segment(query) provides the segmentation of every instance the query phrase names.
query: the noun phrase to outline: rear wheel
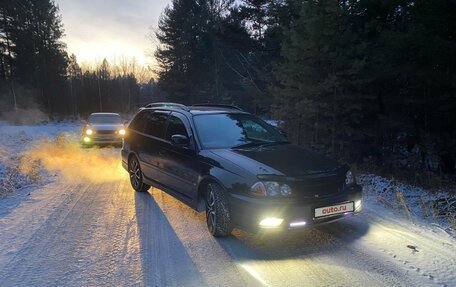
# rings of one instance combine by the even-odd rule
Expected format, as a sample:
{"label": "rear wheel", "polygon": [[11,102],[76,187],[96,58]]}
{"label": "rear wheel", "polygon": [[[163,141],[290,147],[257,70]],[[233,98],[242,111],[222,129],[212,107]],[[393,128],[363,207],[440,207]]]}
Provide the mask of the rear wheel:
{"label": "rear wheel", "polygon": [[128,170],[130,178],[130,181],[131,185],[135,191],[139,192],[143,192],[147,191],[150,187],[149,185],[143,183],[143,177],[139,162],[139,161],[136,156],[131,156],[128,163]]}
{"label": "rear wheel", "polygon": [[227,199],[222,187],[215,183],[209,183],[206,187],[206,220],[209,232],[216,237],[222,237],[230,235],[232,231],[231,218]]}

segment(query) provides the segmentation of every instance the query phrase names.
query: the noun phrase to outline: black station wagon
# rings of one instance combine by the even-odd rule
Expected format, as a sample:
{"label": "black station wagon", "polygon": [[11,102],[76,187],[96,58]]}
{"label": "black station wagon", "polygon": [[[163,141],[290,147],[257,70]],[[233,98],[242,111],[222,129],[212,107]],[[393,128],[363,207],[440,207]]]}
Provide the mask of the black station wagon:
{"label": "black station wagon", "polygon": [[353,175],[348,167],[328,158],[288,142],[278,130],[261,119],[236,107],[223,105],[201,105],[187,106],[171,103],[157,103],[148,105],[137,113],[127,129],[122,150],[122,165],[129,173],[132,187],[137,191],[147,191],[152,185],[159,188],[199,211],[205,211],[208,230],[215,236],[228,236],[234,227],[254,231],[265,229],[286,230],[297,229],[335,221],[361,212],[362,188],[357,184]]}

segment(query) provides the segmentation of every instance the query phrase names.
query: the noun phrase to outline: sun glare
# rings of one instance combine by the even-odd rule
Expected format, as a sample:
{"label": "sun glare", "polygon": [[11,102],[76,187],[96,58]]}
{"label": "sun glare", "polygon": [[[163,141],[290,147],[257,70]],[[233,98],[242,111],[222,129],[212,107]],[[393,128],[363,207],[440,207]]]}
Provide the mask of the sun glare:
{"label": "sun glare", "polygon": [[144,51],[136,47],[132,44],[115,42],[111,43],[102,42],[93,42],[89,43],[68,43],[68,46],[70,53],[74,53],[80,62],[93,63],[101,62],[100,61],[105,58],[109,60],[116,59],[123,57],[134,59],[141,65],[146,66],[149,64]]}

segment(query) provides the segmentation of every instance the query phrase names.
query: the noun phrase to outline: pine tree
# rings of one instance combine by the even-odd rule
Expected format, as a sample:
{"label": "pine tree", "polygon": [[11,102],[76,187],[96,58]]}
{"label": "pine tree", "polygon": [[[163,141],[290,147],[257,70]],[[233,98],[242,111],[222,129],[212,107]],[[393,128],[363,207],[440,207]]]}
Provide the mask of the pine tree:
{"label": "pine tree", "polygon": [[11,14],[13,6],[7,0],[1,0],[0,3],[0,88],[2,97],[0,99],[1,104],[7,107],[11,105],[13,106],[14,110],[17,110],[17,98],[13,68],[14,62],[13,51],[14,43],[11,38],[12,28],[12,21]]}
{"label": "pine tree", "polygon": [[307,1],[303,2],[300,15],[287,34],[287,38],[282,51],[283,61],[274,72],[281,86],[277,90],[277,112],[289,125],[298,142],[322,150],[328,150],[335,156],[342,156],[350,145],[356,144],[363,140],[363,134],[354,131],[361,127],[365,116],[369,114],[372,96],[364,93],[357,88],[357,76],[363,72],[364,58],[357,36],[353,31],[347,12],[348,7],[335,1],[327,0],[323,1]]}
{"label": "pine tree", "polygon": [[245,55],[248,55],[251,48],[249,36],[237,11],[230,4],[234,1],[199,1],[175,0],[171,7],[166,8],[160,20],[158,31],[156,35],[161,44],[155,54],[160,66],[158,73],[160,77],[160,85],[169,95],[171,99],[184,103],[205,102],[214,102],[243,103],[247,107],[250,100],[248,89],[254,85],[246,68]]}
{"label": "pine tree", "polygon": [[155,56],[159,64],[160,69],[158,73],[160,77],[160,84],[164,89],[170,93],[170,97],[182,102],[187,102],[187,97],[198,97],[200,93],[204,93],[204,85],[197,75],[205,75],[203,67],[208,64],[202,56],[207,50],[208,38],[206,33],[208,29],[207,25],[208,19],[207,7],[203,1],[178,0],[174,0],[171,6],[166,8],[160,18],[158,29],[156,36],[160,43],[160,47],[155,51]]}
{"label": "pine tree", "polygon": [[60,41],[63,35],[63,28],[57,7],[53,1],[47,0],[23,1],[7,2],[2,11],[5,24],[2,24],[11,43],[8,53],[10,54],[11,66],[13,66],[11,77],[15,79],[22,85],[32,90],[37,103],[43,104],[50,113],[59,109],[65,109],[62,105],[64,100],[60,96],[65,88],[65,82],[67,59],[67,55],[65,51],[65,44]]}

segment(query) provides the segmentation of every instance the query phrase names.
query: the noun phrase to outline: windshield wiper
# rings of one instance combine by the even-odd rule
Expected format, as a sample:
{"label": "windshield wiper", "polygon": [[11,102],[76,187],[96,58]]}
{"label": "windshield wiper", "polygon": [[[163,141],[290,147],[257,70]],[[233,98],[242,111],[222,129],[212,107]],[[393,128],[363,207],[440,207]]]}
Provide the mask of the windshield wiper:
{"label": "windshield wiper", "polygon": [[248,147],[261,146],[261,145],[269,143],[270,142],[257,141],[259,142],[250,142],[237,145],[232,147],[233,148],[243,148]]}
{"label": "windshield wiper", "polygon": [[278,145],[283,144],[288,144],[291,142],[287,141],[274,141],[272,142],[267,142],[260,145],[263,146]]}
{"label": "windshield wiper", "polygon": [[239,148],[254,147],[267,146],[279,144],[287,144],[290,142],[286,141],[275,141],[271,142],[265,141],[258,141],[254,142],[250,142],[237,145],[231,148]]}

